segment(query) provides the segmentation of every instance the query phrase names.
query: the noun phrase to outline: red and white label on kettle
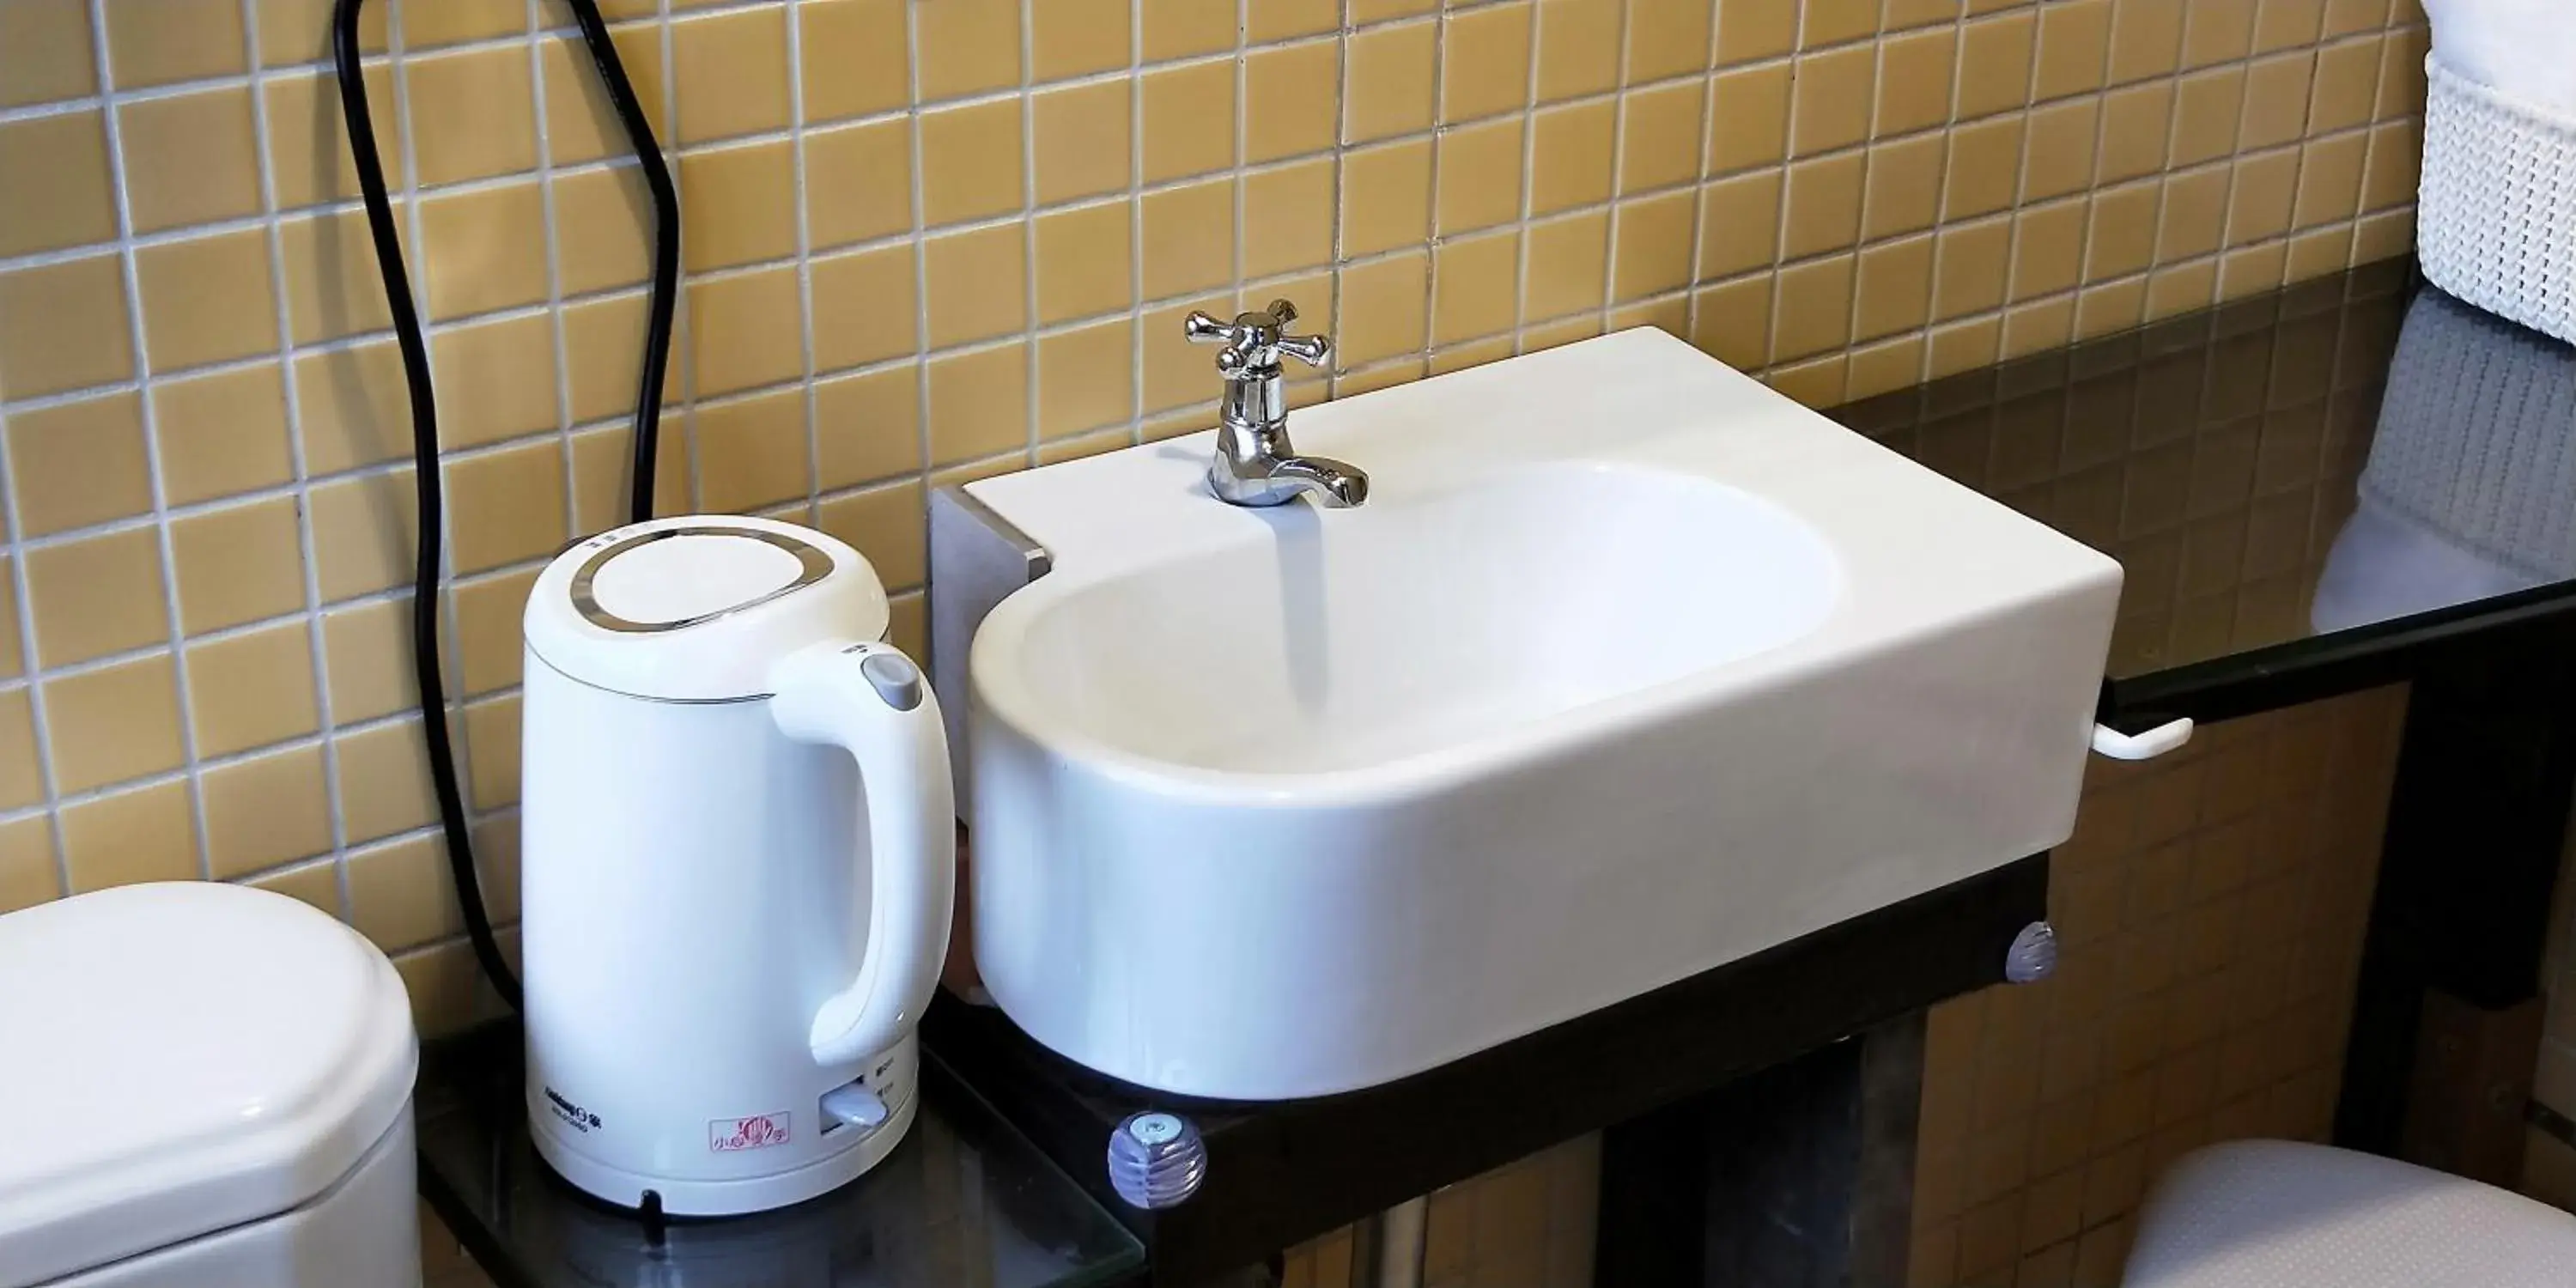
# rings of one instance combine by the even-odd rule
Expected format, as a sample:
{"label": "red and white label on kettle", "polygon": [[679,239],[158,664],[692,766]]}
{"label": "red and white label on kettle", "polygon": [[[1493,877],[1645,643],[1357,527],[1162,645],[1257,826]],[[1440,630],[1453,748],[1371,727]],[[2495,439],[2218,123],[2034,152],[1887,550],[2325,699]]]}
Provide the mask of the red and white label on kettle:
{"label": "red and white label on kettle", "polygon": [[719,1153],[759,1149],[788,1144],[791,1138],[789,1111],[778,1111],[773,1113],[728,1119],[711,1120],[708,1125],[710,1151]]}

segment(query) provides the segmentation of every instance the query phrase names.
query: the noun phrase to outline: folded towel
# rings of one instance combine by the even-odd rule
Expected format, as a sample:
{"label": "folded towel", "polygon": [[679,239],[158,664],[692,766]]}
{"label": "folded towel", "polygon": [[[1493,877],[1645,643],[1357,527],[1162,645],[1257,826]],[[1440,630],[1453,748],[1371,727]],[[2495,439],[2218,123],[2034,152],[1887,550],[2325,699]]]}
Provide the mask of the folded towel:
{"label": "folded towel", "polygon": [[2490,89],[2563,118],[2576,119],[2576,0],[2421,0],[2432,25],[2434,55],[2453,71]]}

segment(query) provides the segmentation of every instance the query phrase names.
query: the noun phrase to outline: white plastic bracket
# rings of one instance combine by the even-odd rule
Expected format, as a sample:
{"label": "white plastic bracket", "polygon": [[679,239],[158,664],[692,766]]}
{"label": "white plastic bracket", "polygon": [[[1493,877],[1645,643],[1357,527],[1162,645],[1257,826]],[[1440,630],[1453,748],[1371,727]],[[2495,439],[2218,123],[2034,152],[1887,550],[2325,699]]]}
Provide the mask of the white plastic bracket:
{"label": "white plastic bracket", "polygon": [[2112,759],[2127,761],[2141,761],[2159,757],[2188,743],[2193,733],[2194,723],[2190,718],[2180,718],[2135,735],[2124,734],[2106,725],[2095,724],[2090,747],[2096,753]]}

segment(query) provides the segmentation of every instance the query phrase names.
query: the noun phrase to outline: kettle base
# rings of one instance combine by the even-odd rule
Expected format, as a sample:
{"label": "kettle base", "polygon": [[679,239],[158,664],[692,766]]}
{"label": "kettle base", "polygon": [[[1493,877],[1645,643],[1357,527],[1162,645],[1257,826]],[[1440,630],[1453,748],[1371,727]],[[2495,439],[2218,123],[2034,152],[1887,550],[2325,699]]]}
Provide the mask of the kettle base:
{"label": "kettle base", "polygon": [[721,1179],[689,1179],[635,1172],[601,1163],[569,1146],[541,1124],[530,1132],[535,1149],[547,1165],[572,1186],[601,1201],[628,1210],[642,1210],[655,1195],[662,1215],[674,1217],[716,1217],[742,1215],[787,1207],[826,1193],[861,1177],[895,1149],[907,1135],[918,1112],[919,1095],[902,1094],[885,1122],[857,1138],[852,1146],[802,1166],[762,1176]]}

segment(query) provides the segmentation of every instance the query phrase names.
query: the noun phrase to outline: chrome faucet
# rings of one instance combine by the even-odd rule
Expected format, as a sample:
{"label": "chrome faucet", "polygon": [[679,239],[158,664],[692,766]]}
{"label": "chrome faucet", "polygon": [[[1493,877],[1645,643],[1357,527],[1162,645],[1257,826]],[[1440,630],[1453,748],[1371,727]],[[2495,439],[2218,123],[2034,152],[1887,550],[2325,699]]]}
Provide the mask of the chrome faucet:
{"label": "chrome faucet", "polygon": [[1288,336],[1283,331],[1298,315],[1291,302],[1279,298],[1264,312],[1242,312],[1230,324],[1198,310],[1185,319],[1185,333],[1191,342],[1224,344],[1216,363],[1225,380],[1216,453],[1208,469],[1209,488],[1220,499],[1237,506],[1274,507],[1307,492],[1328,509],[1362,505],[1369,491],[1367,474],[1336,459],[1297,456],[1288,436],[1286,403],[1280,355],[1285,354],[1311,366],[1320,366],[1331,353],[1330,341],[1321,336]]}

